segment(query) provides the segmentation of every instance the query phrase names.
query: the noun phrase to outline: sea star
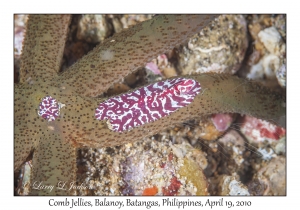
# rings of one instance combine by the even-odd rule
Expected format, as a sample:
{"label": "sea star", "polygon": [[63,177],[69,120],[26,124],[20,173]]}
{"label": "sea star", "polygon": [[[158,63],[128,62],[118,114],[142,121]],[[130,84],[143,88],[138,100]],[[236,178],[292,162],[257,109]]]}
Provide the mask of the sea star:
{"label": "sea star", "polygon": [[[186,76],[181,77],[197,80],[201,85],[203,91],[197,95],[192,103],[168,116],[121,133],[110,130],[104,121],[95,120],[95,108],[106,99],[95,97],[106,91],[112,84],[122,80],[125,76],[143,66],[156,56],[170,50],[200,30],[216,17],[215,15],[159,15],[148,21],[142,22],[107,39],[76,63],[62,73],[58,73],[70,20],[70,15],[31,15],[28,20],[21,60],[20,83],[15,85],[14,116],[14,153],[15,159],[14,166],[17,170],[33,151],[31,183],[37,187],[31,189],[30,195],[71,195],[76,194],[76,189],[69,190],[68,185],[76,180],[76,148],[83,147],[105,147],[118,145],[137,140],[157,133],[177,123],[214,113],[231,112],[251,115],[284,126],[285,120],[285,98],[255,83],[225,74],[206,74]],[[59,117],[52,120],[45,119],[38,113],[41,102],[44,97],[54,98],[60,105]],[[46,186],[55,186],[54,190],[48,191]]]}

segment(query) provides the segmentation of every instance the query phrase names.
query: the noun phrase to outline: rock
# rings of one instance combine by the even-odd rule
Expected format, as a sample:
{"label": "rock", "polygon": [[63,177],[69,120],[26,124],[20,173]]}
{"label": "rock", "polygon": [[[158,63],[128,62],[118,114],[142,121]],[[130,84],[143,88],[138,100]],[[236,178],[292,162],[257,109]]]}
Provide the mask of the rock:
{"label": "rock", "polygon": [[169,67],[168,69],[168,67],[164,69],[163,72],[164,76],[167,78],[178,76],[176,71],[174,67]]}
{"label": "rock", "polygon": [[267,187],[264,183],[257,179],[253,179],[248,185],[248,187],[250,194],[255,196],[259,196],[263,195],[263,194]]}
{"label": "rock", "polygon": [[286,40],[286,15],[284,14],[279,14],[281,15],[277,15],[273,18],[272,19],[272,25],[275,26],[278,31],[283,39]]}
{"label": "rock", "polygon": [[[206,178],[201,167],[206,167],[207,163],[204,153],[194,148],[186,142],[174,145],[164,135],[159,140],[153,137],[144,139],[144,140],[115,147],[96,149],[82,149],[79,153],[79,163],[77,175],[77,182],[89,187],[86,189],[79,189],[77,194],[84,195],[208,195]],[[174,148],[184,151],[182,156],[178,157]]]}
{"label": "rock", "polygon": [[20,171],[21,171],[19,178],[18,188],[17,186],[16,190],[19,195],[29,195],[29,192],[32,184],[31,181],[30,177],[31,177],[32,168],[31,161],[28,161],[23,164]]}
{"label": "rock", "polygon": [[118,33],[123,30],[123,26],[120,20],[121,16],[120,18],[121,15],[109,15],[109,16],[112,20],[112,22],[115,33]]}
{"label": "rock", "polygon": [[268,79],[275,79],[276,77],[275,71],[280,68],[280,60],[277,56],[270,54],[268,54],[266,55],[260,59],[258,63],[254,65],[250,68],[250,72],[247,74],[247,78],[249,79],[253,79],[254,80],[267,78]]}
{"label": "rock", "polygon": [[88,15],[83,15],[78,24],[77,38],[80,40],[84,40],[91,43],[98,43],[100,42],[111,35],[113,31],[112,30],[112,26],[107,20],[107,19],[106,15],[94,15],[90,14]]}
{"label": "rock", "polygon": [[279,156],[275,158],[274,158],[264,167],[260,169],[254,177],[258,179],[260,183],[261,183],[266,186],[263,195],[271,195],[282,196],[286,195],[286,161],[285,157]]}
{"label": "rock", "polygon": [[196,188],[197,189],[196,194],[197,196],[202,195],[208,195],[208,184],[206,180],[206,178],[202,170],[199,166],[194,160],[186,158],[184,158],[183,166],[179,169],[179,172],[180,176],[186,177],[186,182],[191,182]]}
{"label": "rock", "polygon": [[218,142],[222,143],[224,145],[224,149],[227,151],[233,151],[231,152],[232,156],[230,158],[235,160],[235,162],[239,167],[244,161],[243,154],[245,150],[245,142],[241,135],[236,131],[231,129],[223,136],[219,139],[218,138]]}
{"label": "rock", "polygon": [[18,83],[19,82],[19,78],[20,60],[22,50],[23,42],[23,41],[25,33],[25,27],[28,17],[28,15],[14,15],[14,83]]}
{"label": "rock", "polygon": [[136,73],[132,73],[128,75],[124,78],[124,81],[130,86],[134,85],[137,80],[137,76]]}
{"label": "rock", "polygon": [[286,153],[286,138],[281,138],[275,146],[274,150],[277,155],[285,155]]}
{"label": "rock", "polygon": [[275,72],[278,82],[279,83],[281,87],[286,87],[286,59],[284,58],[281,67],[276,70],[275,71]]}
{"label": "rock", "polygon": [[14,25],[15,23],[14,30],[14,53],[15,57],[16,55],[20,56],[21,54],[23,42],[25,31],[25,27],[28,17],[28,15],[14,15]]}
{"label": "rock", "polygon": [[278,56],[282,55],[285,51],[285,45],[281,37],[279,32],[277,31],[275,27],[270,27],[263,30],[262,30],[258,33],[258,37],[270,54],[273,54]]}
{"label": "rock", "polygon": [[233,196],[242,195],[250,195],[250,194],[247,187],[243,184],[237,180],[235,176],[233,176],[224,175],[221,180],[220,183],[220,188],[221,190],[220,195],[224,196],[229,195]]}
{"label": "rock", "polygon": [[243,70],[245,73],[247,78],[250,79],[261,80],[262,82],[266,78],[270,85],[268,86],[274,86],[271,81],[275,80],[282,87],[286,87],[286,55],[285,32],[285,17],[281,15],[277,16],[263,15],[258,16],[250,16],[251,18],[249,25],[249,31],[253,39],[254,48],[252,53],[249,57],[247,63],[248,67]]}
{"label": "rock", "polygon": [[129,28],[129,27],[134,25],[138,23],[152,18],[153,15],[149,15],[137,14],[139,15],[131,14],[126,14],[128,15],[123,15],[123,16],[120,20],[123,26],[123,28]]}
{"label": "rock", "polygon": [[202,31],[196,34],[191,38],[189,40],[187,44],[181,45],[178,49],[179,62],[178,67],[182,72],[182,74],[186,74],[210,72],[228,73],[233,74],[238,70],[244,58],[245,53],[248,46],[247,32],[246,21],[242,15],[221,15],[217,20],[212,22],[209,26],[205,27]]}
{"label": "rock", "polygon": [[179,158],[185,158],[193,160],[198,164],[200,168],[204,170],[207,166],[207,164],[206,153],[200,150],[193,147],[188,143],[185,141],[180,144],[177,144],[171,145],[172,150],[175,156]]}

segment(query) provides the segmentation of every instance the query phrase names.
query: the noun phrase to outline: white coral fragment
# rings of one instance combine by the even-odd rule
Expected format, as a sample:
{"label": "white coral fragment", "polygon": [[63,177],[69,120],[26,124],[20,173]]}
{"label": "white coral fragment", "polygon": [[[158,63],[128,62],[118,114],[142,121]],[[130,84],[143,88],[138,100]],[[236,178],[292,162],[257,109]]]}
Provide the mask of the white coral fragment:
{"label": "white coral fragment", "polygon": [[263,30],[258,33],[258,36],[260,40],[264,45],[267,50],[272,54],[279,55],[283,43],[281,37],[279,33],[276,29],[275,27],[270,27]]}

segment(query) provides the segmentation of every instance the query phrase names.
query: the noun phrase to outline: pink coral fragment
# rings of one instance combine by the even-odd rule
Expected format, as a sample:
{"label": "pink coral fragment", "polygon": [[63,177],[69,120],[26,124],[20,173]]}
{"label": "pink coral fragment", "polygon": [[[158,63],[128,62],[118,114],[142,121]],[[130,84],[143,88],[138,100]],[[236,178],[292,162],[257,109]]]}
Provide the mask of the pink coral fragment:
{"label": "pink coral fragment", "polygon": [[250,140],[252,141],[256,141],[261,142],[265,140],[271,141],[278,140],[283,137],[286,133],[285,129],[272,124],[266,121],[249,116],[244,116],[241,128],[242,133]]}
{"label": "pink coral fragment", "polygon": [[43,98],[42,99],[42,100],[40,104],[39,103],[39,108],[38,115],[49,121],[52,121],[56,119],[59,115],[59,105],[56,99],[51,97],[52,96],[47,96]]}
{"label": "pink coral fragment", "polygon": [[157,75],[161,75],[161,72],[158,67],[154,62],[149,62],[151,63],[147,63],[145,67],[149,70],[154,74]]}
{"label": "pink coral fragment", "polygon": [[201,88],[200,83],[192,79],[180,78],[176,78],[158,82],[122,95],[116,96],[105,101],[99,104],[98,108],[96,109],[95,116],[97,120],[108,120],[109,128],[114,131],[121,132],[156,120],[171,114],[180,108],[185,107],[193,101],[196,95],[200,93]]}
{"label": "pink coral fragment", "polygon": [[230,126],[233,120],[233,118],[232,114],[222,113],[220,114],[216,114],[212,115],[211,119],[214,125],[217,130],[222,132],[227,130]]}

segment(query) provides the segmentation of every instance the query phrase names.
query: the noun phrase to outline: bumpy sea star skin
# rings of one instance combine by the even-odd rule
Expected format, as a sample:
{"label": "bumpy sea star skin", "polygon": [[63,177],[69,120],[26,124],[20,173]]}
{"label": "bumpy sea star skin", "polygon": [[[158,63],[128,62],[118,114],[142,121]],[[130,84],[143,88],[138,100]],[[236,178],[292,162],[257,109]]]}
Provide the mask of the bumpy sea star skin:
{"label": "bumpy sea star skin", "polygon": [[[283,106],[285,99],[252,82],[228,75],[209,74],[185,76],[181,78],[190,78],[199,82],[202,89],[201,93],[197,95],[192,103],[170,115],[121,133],[110,130],[104,121],[97,121],[94,116],[96,107],[106,99],[91,98],[86,96],[96,96],[106,91],[111,84],[118,81],[138,67],[143,65],[155,56],[168,50],[205,26],[212,17],[208,16],[174,15],[163,15],[137,25],[114,36],[106,41],[66,71],[60,75],[54,74],[48,60],[57,60],[53,68],[56,73],[61,53],[55,53],[49,57],[43,48],[38,47],[34,53],[29,53],[26,47],[30,48],[31,41],[25,41],[24,51],[26,55],[22,56],[22,65],[28,65],[20,75],[21,84],[15,85],[15,99],[14,103],[15,115],[15,170],[23,163],[31,152],[33,152],[33,169],[31,177],[31,184],[52,185],[56,186],[52,191],[45,189],[31,189],[31,194],[50,195],[59,195],[74,194],[75,190],[66,190],[58,189],[56,185],[66,182],[65,189],[75,179],[76,163],[76,147],[103,147],[119,145],[146,137],[161,131],[174,124],[213,113],[228,112],[235,112],[252,115],[259,118],[271,121],[279,125],[284,126],[285,107]],[[51,122],[38,115],[38,108],[44,96],[51,96],[65,106],[60,109],[60,116]],[[30,16],[27,30],[32,27],[36,30],[40,30],[39,26],[45,26],[47,30],[42,27],[42,31],[56,37],[56,29],[50,24],[45,24],[54,17],[48,16],[43,16],[38,24]],[[63,27],[59,27],[62,29],[59,33],[61,37],[65,37],[67,32]],[[27,40],[36,39],[35,34],[27,33]],[[37,41],[41,45],[52,46],[53,42],[47,42]],[[35,64],[42,62],[42,67],[35,69]],[[61,16],[66,26],[69,21],[65,20],[66,16]],[[43,36],[39,31],[37,39]],[[148,33],[153,30],[158,33]],[[25,57],[29,61],[24,61]]]}
{"label": "bumpy sea star skin", "polygon": [[22,52],[20,74],[20,83],[33,83],[37,79],[46,81],[56,76],[58,71],[59,71],[64,49],[69,24],[71,19],[71,15],[31,15],[27,25],[26,31],[26,35],[24,40]]}

